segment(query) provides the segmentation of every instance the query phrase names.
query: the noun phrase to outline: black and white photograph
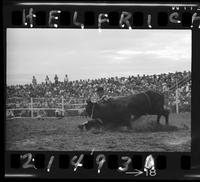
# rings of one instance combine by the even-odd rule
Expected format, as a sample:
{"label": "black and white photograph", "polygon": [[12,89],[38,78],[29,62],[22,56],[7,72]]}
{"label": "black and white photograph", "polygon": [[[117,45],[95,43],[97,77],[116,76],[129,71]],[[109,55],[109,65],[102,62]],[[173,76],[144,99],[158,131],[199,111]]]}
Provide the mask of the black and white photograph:
{"label": "black and white photograph", "polygon": [[191,64],[192,60],[191,55],[192,49],[191,30],[152,29],[83,29],[13,28],[6,28],[6,106],[5,137],[6,150],[11,151],[120,151],[147,152],[191,152]]}

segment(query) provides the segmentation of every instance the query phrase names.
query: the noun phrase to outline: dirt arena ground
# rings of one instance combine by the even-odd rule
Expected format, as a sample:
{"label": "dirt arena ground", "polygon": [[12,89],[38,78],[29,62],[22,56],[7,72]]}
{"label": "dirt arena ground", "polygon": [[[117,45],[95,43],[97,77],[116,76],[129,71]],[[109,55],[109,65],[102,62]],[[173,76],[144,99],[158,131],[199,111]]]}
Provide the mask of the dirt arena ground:
{"label": "dirt arena ground", "polygon": [[95,130],[85,131],[80,131],[77,126],[88,119],[81,117],[66,117],[62,119],[46,119],[42,120],[34,119],[15,119],[6,121],[6,150],[35,150],[41,151],[45,150],[56,151],[80,151],[78,150],[90,151],[93,149],[97,151],[142,151],[147,152],[151,151],[170,152],[190,152],[191,148],[191,113],[182,113],[178,114],[170,114],[169,126],[165,125],[164,119],[162,116],[160,125],[156,124],[156,116],[144,116],[132,124],[133,130],[128,132],[124,127],[117,131],[108,131],[104,130],[100,131]]}

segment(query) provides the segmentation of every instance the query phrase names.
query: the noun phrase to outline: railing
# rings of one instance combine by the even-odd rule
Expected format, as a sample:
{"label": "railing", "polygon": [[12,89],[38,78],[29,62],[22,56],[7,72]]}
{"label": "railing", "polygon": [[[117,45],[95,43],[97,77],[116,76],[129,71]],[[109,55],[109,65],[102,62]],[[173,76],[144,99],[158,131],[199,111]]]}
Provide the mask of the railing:
{"label": "railing", "polygon": [[183,86],[191,80],[191,75],[188,75],[188,76],[178,81],[176,79],[176,82],[173,86],[169,88],[169,92],[174,92],[175,90],[175,97],[176,111],[177,115],[179,113],[179,109],[180,97],[180,93],[179,88]]}
{"label": "railing", "polygon": [[[8,113],[12,113],[9,115],[12,115],[20,117],[30,117],[32,118],[37,117],[40,115],[44,116],[42,117],[47,117],[47,115],[50,115],[52,117],[56,116],[56,112],[61,112],[62,117],[63,116],[70,111],[73,111],[82,110],[85,105],[85,103],[75,103],[78,102],[78,99],[74,99],[74,104],[69,103],[73,101],[73,98],[69,99],[64,99],[64,97],[60,97],[62,98],[27,98],[25,99],[27,103],[23,102],[23,98],[16,98],[18,99],[18,103],[16,104],[14,103],[7,103],[6,105]],[[42,111],[47,114],[43,114],[39,113]],[[22,101],[20,104],[19,100],[22,99]],[[12,106],[15,104],[15,108],[10,106]],[[27,107],[20,107],[21,105],[25,106]],[[51,105],[53,107],[48,107]],[[83,101],[83,99],[80,100]],[[50,104],[47,103],[50,102]],[[43,106],[47,105],[46,106],[46,107]],[[67,102],[65,101],[68,100]]]}

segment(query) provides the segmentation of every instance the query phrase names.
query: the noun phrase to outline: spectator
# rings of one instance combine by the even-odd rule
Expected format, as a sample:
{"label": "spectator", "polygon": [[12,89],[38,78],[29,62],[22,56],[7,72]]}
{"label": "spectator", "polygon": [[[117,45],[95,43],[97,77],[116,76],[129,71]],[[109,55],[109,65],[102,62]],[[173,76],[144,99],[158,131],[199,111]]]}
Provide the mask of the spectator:
{"label": "spectator", "polygon": [[48,75],[46,75],[45,82],[47,86],[48,84],[49,86],[50,82]]}
{"label": "spectator", "polygon": [[37,85],[37,81],[34,75],[32,81],[33,86],[36,86]]}
{"label": "spectator", "polygon": [[69,79],[68,81],[68,75],[66,73],[64,80],[65,85],[67,82],[68,84]]}
{"label": "spectator", "polygon": [[54,78],[56,86],[58,83],[58,78],[57,73]]}

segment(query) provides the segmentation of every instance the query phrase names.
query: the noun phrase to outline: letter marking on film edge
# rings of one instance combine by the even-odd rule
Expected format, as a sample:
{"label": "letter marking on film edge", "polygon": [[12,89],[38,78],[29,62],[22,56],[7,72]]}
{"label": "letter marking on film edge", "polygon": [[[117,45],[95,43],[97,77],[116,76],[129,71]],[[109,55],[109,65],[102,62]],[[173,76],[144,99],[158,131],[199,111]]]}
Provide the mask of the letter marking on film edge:
{"label": "letter marking on film edge", "polygon": [[125,25],[130,29],[132,29],[130,24],[129,20],[132,16],[133,15],[129,12],[123,11],[121,14],[119,24],[122,29],[123,27],[124,29]]}
{"label": "letter marking on film edge", "polygon": [[74,25],[79,26],[77,27],[81,27],[81,29],[84,29],[84,24],[77,21],[78,12],[76,11],[74,12],[73,21]]}
{"label": "letter marking on film edge", "polygon": [[82,167],[83,165],[81,162],[84,156],[84,154],[83,155],[82,153],[77,161],[76,163],[75,161],[78,157],[76,155],[72,158],[71,163],[74,167],[74,171],[76,171],[78,167]]}
{"label": "letter marking on film edge", "polygon": [[61,13],[61,11],[59,10],[51,10],[49,13],[49,22],[48,20],[49,27],[50,27],[54,28],[53,27],[57,28],[58,26],[58,24],[56,23],[52,23],[53,20],[58,20],[58,18],[57,14]]}
{"label": "letter marking on film edge", "polygon": [[30,14],[26,15],[26,11],[27,10],[23,9],[23,23],[26,27],[28,24],[27,20],[28,22],[29,20],[29,24],[32,29],[33,25],[33,18],[37,17],[36,16],[33,12],[33,8],[31,8],[29,9],[29,13]]}
{"label": "letter marking on film edge", "polygon": [[50,171],[54,158],[54,156],[51,156],[51,157],[48,164],[47,168],[47,172],[51,172]]}
{"label": "letter marking on film edge", "polygon": [[[29,8],[28,10],[26,9],[22,9],[22,21],[24,26],[27,27],[33,28],[38,25],[35,24],[35,19],[37,15],[34,12],[33,8]],[[122,11],[119,19],[118,26],[121,28],[126,28],[131,30],[132,28],[131,20],[132,16],[132,13],[127,11]],[[48,21],[47,26],[51,28],[58,28],[59,26],[59,15],[61,12],[61,10],[49,10],[48,15]],[[177,6],[171,6],[172,10],[175,11],[168,15],[169,22],[176,24],[181,24],[182,21],[181,16],[181,9]],[[98,20],[98,29],[100,33],[104,23],[109,23],[109,18],[107,13],[100,13],[99,12],[97,22]],[[83,30],[85,28],[84,23],[78,21],[78,16],[79,12],[74,10],[73,14],[73,18],[72,25],[79,27]],[[196,13],[200,10],[199,6],[198,6],[195,13],[194,11],[191,19],[191,23],[190,27],[193,28],[193,25],[194,21],[200,20],[200,16]],[[152,28],[152,15],[148,13],[147,17],[147,21],[146,21],[148,28]],[[188,8],[189,7],[184,6],[183,8],[186,12]],[[193,7],[190,7],[190,10],[193,11]],[[200,22],[198,27],[199,29],[200,27]]]}

